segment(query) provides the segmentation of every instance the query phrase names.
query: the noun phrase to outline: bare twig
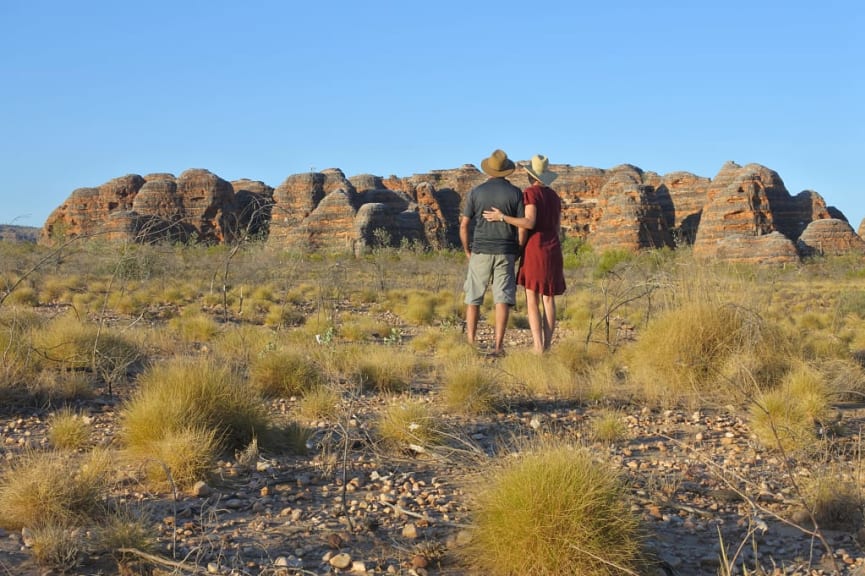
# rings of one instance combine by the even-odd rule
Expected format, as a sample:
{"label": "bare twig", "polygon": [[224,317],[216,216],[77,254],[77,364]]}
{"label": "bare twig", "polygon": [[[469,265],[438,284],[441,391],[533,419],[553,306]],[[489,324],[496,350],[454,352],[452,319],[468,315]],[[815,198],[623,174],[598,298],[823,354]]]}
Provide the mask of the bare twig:
{"label": "bare twig", "polygon": [[407,510],[399,505],[386,502],[380,502],[383,504],[393,509],[395,513],[404,515],[422,520],[431,524],[436,524],[460,528],[470,528],[470,525],[453,522],[442,520],[436,520],[424,514],[417,513]]}
{"label": "bare twig", "polygon": [[[669,441],[693,453],[702,462],[711,467],[722,471],[717,475],[723,483],[752,507],[752,509],[757,510],[797,530],[810,537],[815,538],[820,541],[833,563],[833,567],[837,570],[839,569],[831,547],[820,529],[812,510],[805,500],[798,486],[792,478],[792,473],[787,456],[783,455],[785,469],[811,520],[814,526],[813,531],[786,518],[756,501],[727,478],[729,471],[712,461],[706,458],[696,449],[669,436],[661,436]],[[744,483],[748,483],[746,479],[738,477]]]}
{"label": "bare twig", "polygon": [[640,576],[638,573],[617,564],[609,561],[587,550],[581,548],[572,542],[571,541],[570,547],[577,551],[617,570],[633,576]]}
{"label": "bare twig", "polygon": [[179,570],[196,574],[208,574],[207,570],[194,564],[169,559],[142,551],[135,548],[119,548],[116,552],[135,556],[152,563],[170,567]]}

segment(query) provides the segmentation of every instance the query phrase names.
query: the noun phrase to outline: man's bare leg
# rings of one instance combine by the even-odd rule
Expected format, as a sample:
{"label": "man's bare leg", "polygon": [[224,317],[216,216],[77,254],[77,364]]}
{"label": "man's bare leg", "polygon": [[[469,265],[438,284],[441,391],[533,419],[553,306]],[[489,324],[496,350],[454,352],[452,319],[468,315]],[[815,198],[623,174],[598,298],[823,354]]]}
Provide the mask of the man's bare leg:
{"label": "man's bare leg", "polygon": [[468,304],[466,310],[466,328],[467,338],[470,345],[474,345],[476,340],[476,333],[479,316],[479,305]]}
{"label": "man's bare leg", "polygon": [[509,316],[510,306],[504,303],[497,303],[495,306],[495,353],[498,354],[503,352],[503,342]]}

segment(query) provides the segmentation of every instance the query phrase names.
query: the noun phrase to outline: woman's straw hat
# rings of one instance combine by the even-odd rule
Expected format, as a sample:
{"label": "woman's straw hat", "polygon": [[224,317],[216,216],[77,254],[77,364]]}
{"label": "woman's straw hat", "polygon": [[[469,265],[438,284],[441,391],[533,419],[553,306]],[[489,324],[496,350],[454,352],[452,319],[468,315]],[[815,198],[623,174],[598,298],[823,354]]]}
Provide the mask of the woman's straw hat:
{"label": "woman's straw hat", "polygon": [[534,178],[539,181],[548,186],[550,184],[557,178],[557,174],[548,169],[549,163],[548,158],[542,155],[535,155],[531,160],[530,165],[526,167],[526,171]]}

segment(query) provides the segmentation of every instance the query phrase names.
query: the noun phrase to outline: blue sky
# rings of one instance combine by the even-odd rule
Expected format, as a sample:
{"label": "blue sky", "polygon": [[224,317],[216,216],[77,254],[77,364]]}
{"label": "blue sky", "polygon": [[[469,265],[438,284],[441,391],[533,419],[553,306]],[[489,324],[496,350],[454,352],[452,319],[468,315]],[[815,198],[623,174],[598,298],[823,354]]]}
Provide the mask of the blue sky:
{"label": "blue sky", "polygon": [[661,174],[681,170],[713,178],[724,162],[759,163],[777,171],[792,194],[811,188],[845,213],[855,230],[865,214],[862,177],[865,148],[865,4],[858,1],[594,2],[381,1],[309,2],[187,0],[135,2],[0,0],[0,179],[2,190],[0,223],[39,226],[74,188],[97,185],[125,173],[180,172],[203,167],[226,179],[251,178],[276,186],[290,174],[338,166],[347,174],[406,175],[479,162],[497,147],[520,161],[542,152],[554,163],[610,168],[626,162]]}

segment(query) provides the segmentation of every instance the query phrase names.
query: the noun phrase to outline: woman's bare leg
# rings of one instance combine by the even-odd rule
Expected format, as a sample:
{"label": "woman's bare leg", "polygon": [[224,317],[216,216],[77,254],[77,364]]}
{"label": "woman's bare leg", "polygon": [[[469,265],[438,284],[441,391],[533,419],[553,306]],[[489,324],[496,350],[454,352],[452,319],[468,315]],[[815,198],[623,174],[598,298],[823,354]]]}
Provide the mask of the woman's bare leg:
{"label": "woman's bare leg", "polygon": [[537,353],[542,353],[544,348],[544,328],[542,324],[540,308],[540,302],[538,297],[538,293],[528,289],[526,289],[527,314],[533,341],[534,351]]}
{"label": "woman's bare leg", "polygon": [[556,308],[555,297],[553,296],[544,295],[543,298],[544,316],[543,327],[543,350],[549,350],[551,345],[556,323]]}

